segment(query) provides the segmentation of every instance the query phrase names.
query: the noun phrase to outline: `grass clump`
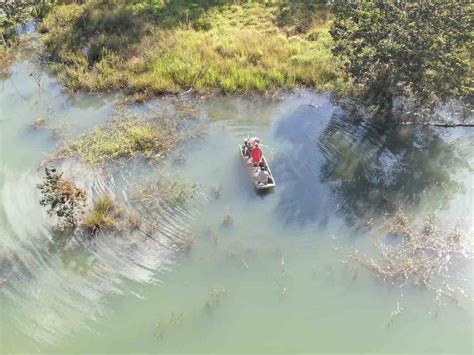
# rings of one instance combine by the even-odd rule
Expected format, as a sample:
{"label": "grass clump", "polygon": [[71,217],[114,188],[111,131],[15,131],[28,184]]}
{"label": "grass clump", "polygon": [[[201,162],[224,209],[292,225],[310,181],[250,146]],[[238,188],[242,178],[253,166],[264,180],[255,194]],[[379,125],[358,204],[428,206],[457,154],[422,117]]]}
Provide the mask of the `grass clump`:
{"label": "grass clump", "polygon": [[116,225],[115,219],[119,211],[118,207],[112,198],[108,195],[100,195],[94,202],[93,209],[87,214],[86,214],[82,220],[82,227],[87,231],[93,234],[109,229],[114,229]]}
{"label": "grass clump", "polygon": [[[54,62],[58,73],[69,88],[94,91],[125,90],[141,99],[150,94],[177,93],[190,88],[200,93],[220,92],[265,92],[272,89],[292,88],[298,85],[319,88],[334,88],[336,78],[340,75],[337,62],[331,55],[332,42],[329,32],[330,18],[321,5],[312,11],[303,11],[306,5],[285,1],[245,2],[209,0],[205,1],[180,0],[174,1],[133,1],[118,0],[111,2],[91,0],[82,5],[65,5],[56,7],[44,22],[46,51]],[[304,19],[298,14],[305,13]]]}
{"label": "grass clump", "polygon": [[84,135],[69,144],[64,150],[65,155],[70,156],[76,156],[84,162],[92,164],[100,164],[114,159],[125,158],[130,159],[140,154],[146,158],[159,158],[173,146],[178,141],[178,136],[176,128],[173,124],[164,122],[160,123],[147,120],[137,116],[129,115],[103,125]]}

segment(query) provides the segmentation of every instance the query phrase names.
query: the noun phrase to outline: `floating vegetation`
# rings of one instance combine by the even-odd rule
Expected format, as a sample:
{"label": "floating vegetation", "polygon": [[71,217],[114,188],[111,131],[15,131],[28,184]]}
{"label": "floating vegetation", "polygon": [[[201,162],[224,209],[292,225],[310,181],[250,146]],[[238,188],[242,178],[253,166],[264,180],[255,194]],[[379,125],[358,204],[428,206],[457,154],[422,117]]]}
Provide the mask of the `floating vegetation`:
{"label": "floating vegetation", "polygon": [[233,225],[234,220],[229,209],[227,209],[225,214],[223,220],[222,224],[225,226],[229,226]]}
{"label": "floating vegetation", "polygon": [[211,187],[211,195],[215,200],[219,200],[222,197],[223,189],[222,185],[218,185],[220,186],[215,186]]}
{"label": "floating vegetation", "polygon": [[169,120],[155,119],[142,115],[127,113],[112,121],[104,124],[80,137],[66,146],[62,152],[65,156],[76,156],[83,161],[90,164],[97,164],[104,163],[111,160],[121,158],[130,159],[140,155],[148,159],[157,159],[161,157],[183,138],[178,134],[176,125]]}
{"label": "floating vegetation", "polygon": [[41,116],[31,122],[28,126],[28,128],[36,130],[45,128],[45,127],[50,120],[50,117],[48,116]]}
{"label": "floating vegetation", "polygon": [[387,224],[383,226],[383,230],[390,232],[386,237],[395,238],[395,243],[388,244],[382,237],[375,238],[375,244],[380,255],[377,259],[366,257],[357,252],[350,254],[353,259],[382,280],[393,285],[403,286],[409,284],[425,287],[435,290],[438,295],[442,295],[455,300],[455,290],[445,283],[442,288],[436,287],[434,281],[437,277],[444,278],[449,278],[450,268],[454,260],[465,259],[473,256],[464,234],[460,233],[456,228],[442,230],[436,226],[434,218],[429,218],[420,225],[415,224],[405,213],[399,213]]}
{"label": "floating vegetation", "polygon": [[40,191],[42,196],[40,201],[40,205],[48,208],[48,215],[58,217],[58,223],[56,227],[59,229],[76,228],[80,215],[84,214],[84,209],[86,205],[86,191],[78,187],[71,181],[64,178],[63,173],[54,168],[50,168],[46,167],[42,185],[38,183],[37,187]]}
{"label": "floating vegetation", "polygon": [[224,297],[227,293],[225,289],[217,289],[215,288],[210,291],[208,299],[205,304],[205,309],[209,311],[211,311],[215,309],[221,302]]}
{"label": "floating vegetation", "polygon": [[198,189],[198,186],[187,182],[183,179],[179,177],[161,176],[161,177],[150,182],[136,189],[132,194],[131,199],[135,202],[139,202],[149,207],[156,207],[161,202],[175,206],[181,206],[187,201],[193,198]]}
{"label": "floating vegetation", "polygon": [[183,236],[178,238],[175,242],[174,244],[177,249],[183,254],[189,254],[189,253],[194,245],[195,242],[194,237],[190,232],[186,232]]}
{"label": "floating vegetation", "polygon": [[183,321],[184,314],[182,312],[178,313],[172,313],[169,319],[164,320],[162,321],[158,321],[156,324],[156,336],[161,339],[162,338],[169,332],[171,328],[175,327],[181,324]]}

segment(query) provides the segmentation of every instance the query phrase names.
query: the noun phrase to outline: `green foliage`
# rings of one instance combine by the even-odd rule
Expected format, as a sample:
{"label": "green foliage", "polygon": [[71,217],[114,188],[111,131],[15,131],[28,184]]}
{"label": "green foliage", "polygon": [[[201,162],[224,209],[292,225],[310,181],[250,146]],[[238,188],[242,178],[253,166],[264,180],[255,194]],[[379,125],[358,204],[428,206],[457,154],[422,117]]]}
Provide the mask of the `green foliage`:
{"label": "green foliage", "polygon": [[69,228],[75,228],[77,225],[79,215],[83,213],[83,210],[86,204],[86,192],[74,185],[74,183],[63,178],[63,173],[58,172],[55,168],[45,168],[45,174],[42,184],[38,184],[37,187],[40,191],[42,195],[40,202],[40,206],[48,207],[48,214],[51,216],[55,215],[59,219],[58,226],[60,229]]}
{"label": "green foliage", "polygon": [[104,163],[111,160],[121,158],[132,158],[139,154],[147,158],[157,158],[166,152],[177,142],[178,138],[175,126],[170,123],[161,122],[161,123],[148,121],[137,116],[129,115],[130,116],[121,117],[112,122],[100,126],[92,131],[85,134],[69,144],[65,149],[64,154],[71,156],[76,156],[87,163],[94,164]]}
{"label": "green foliage", "polygon": [[[281,1],[270,2],[210,1],[152,1],[133,1],[117,0],[112,2],[90,1],[83,6],[71,5],[57,7],[44,22],[46,50],[56,64],[58,74],[70,88],[103,91],[123,89],[141,99],[154,94],[175,93],[192,88],[201,94],[215,91],[230,92],[263,92],[284,87],[292,88],[298,85],[320,88],[334,88],[335,80],[338,76],[338,65],[330,51],[332,41],[329,32],[329,21],[319,12],[314,13],[316,20],[312,20],[312,11],[307,12],[308,21],[296,32],[290,29],[303,10],[301,6],[295,11],[290,3],[280,8]],[[284,23],[278,20],[278,14],[283,8],[295,15],[286,15]],[[288,38],[288,33],[296,34]],[[307,38],[306,33],[314,33]]]}
{"label": "green foliage", "polygon": [[380,107],[384,107],[390,112],[393,105],[393,99],[399,96],[411,97],[421,104],[432,104],[465,94],[469,85],[469,53],[472,53],[472,7],[465,1],[444,0],[440,1],[413,1],[380,0],[376,1],[336,2],[334,8],[335,18],[331,31],[335,43],[333,53],[344,60],[346,69],[354,78],[357,84],[361,84],[365,89],[366,98]]}

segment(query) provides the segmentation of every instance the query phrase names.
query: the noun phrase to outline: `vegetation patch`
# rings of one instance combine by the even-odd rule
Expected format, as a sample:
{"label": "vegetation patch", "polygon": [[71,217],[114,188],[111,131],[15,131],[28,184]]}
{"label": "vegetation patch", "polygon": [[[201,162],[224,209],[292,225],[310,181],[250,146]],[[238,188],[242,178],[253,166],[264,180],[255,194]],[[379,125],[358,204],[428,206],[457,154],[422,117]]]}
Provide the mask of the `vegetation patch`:
{"label": "vegetation patch", "polygon": [[218,307],[221,303],[223,299],[226,295],[227,293],[225,289],[219,289],[215,288],[210,291],[210,292],[207,300],[205,304],[205,309],[208,311],[212,311]]}
{"label": "vegetation patch", "polygon": [[193,198],[198,189],[197,185],[189,183],[179,177],[174,178],[169,176],[163,176],[158,179],[156,179],[140,187],[133,193],[132,198],[133,201],[140,202],[149,207],[157,207],[163,203],[174,206],[182,206],[187,201]]}
{"label": "vegetation patch", "polygon": [[1,47],[0,48],[0,75],[4,75],[9,73],[11,64],[13,63],[16,57],[16,55],[14,51],[3,46]]}
{"label": "vegetation patch", "polygon": [[[449,275],[453,261],[472,258],[472,251],[469,245],[469,238],[455,228],[443,230],[436,225],[434,218],[429,218],[419,226],[415,223],[404,213],[400,212],[390,222],[383,226],[383,231],[388,232],[388,237],[392,239],[390,243],[379,237],[374,241],[379,253],[379,258],[372,258],[364,256],[357,252],[351,255],[354,260],[383,280],[393,285],[401,286],[408,284],[424,287],[434,290],[438,297],[444,296],[456,301],[457,291],[463,294],[462,290],[455,290],[448,283]],[[436,285],[442,278],[442,286]],[[381,236],[387,233],[376,233]]]}
{"label": "vegetation patch", "polygon": [[97,164],[104,163],[111,160],[121,158],[130,159],[139,155],[143,156],[150,159],[155,159],[159,158],[171,149],[180,139],[175,123],[156,120],[152,121],[137,115],[129,114],[120,117],[111,122],[104,124],[80,137],[65,147],[62,152],[67,156],[76,156],[81,160],[90,164]]}
{"label": "vegetation patch", "polygon": [[157,322],[156,325],[156,336],[161,339],[165,337],[168,332],[179,325],[183,322],[184,315],[181,311],[180,313],[172,313],[170,317],[167,320],[166,318]]}
{"label": "vegetation patch", "polygon": [[92,208],[90,212],[85,215],[81,222],[81,226],[87,231],[93,234],[106,230],[115,229],[117,225],[116,223],[116,219],[120,214],[120,210],[112,198],[108,195],[101,195],[95,200]]}
{"label": "vegetation patch", "polygon": [[91,0],[82,5],[65,5],[56,7],[43,22],[42,29],[45,34],[46,51],[54,62],[58,74],[69,88],[103,91],[124,89],[140,98],[150,94],[177,93],[191,88],[199,93],[220,92],[261,92],[281,88],[291,88],[300,85],[316,88],[333,88],[338,85],[338,64],[331,53],[332,40],[329,34],[330,18],[322,5],[311,12],[304,12],[301,2],[279,1],[267,1],[245,2],[212,0],[206,1],[130,1],[120,0],[109,2]]}

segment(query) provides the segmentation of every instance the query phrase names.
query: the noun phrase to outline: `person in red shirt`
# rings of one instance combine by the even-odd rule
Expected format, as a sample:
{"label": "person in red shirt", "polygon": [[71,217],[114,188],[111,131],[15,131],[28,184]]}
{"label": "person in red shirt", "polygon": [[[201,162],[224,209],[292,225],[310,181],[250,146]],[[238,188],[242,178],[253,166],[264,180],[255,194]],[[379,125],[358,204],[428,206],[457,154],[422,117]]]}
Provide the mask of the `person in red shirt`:
{"label": "person in red shirt", "polygon": [[255,144],[254,148],[251,150],[251,154],[252,162],[253,166],[258,166],[262,158],[263,154],[262,150],[261,149],[258,144]]}

